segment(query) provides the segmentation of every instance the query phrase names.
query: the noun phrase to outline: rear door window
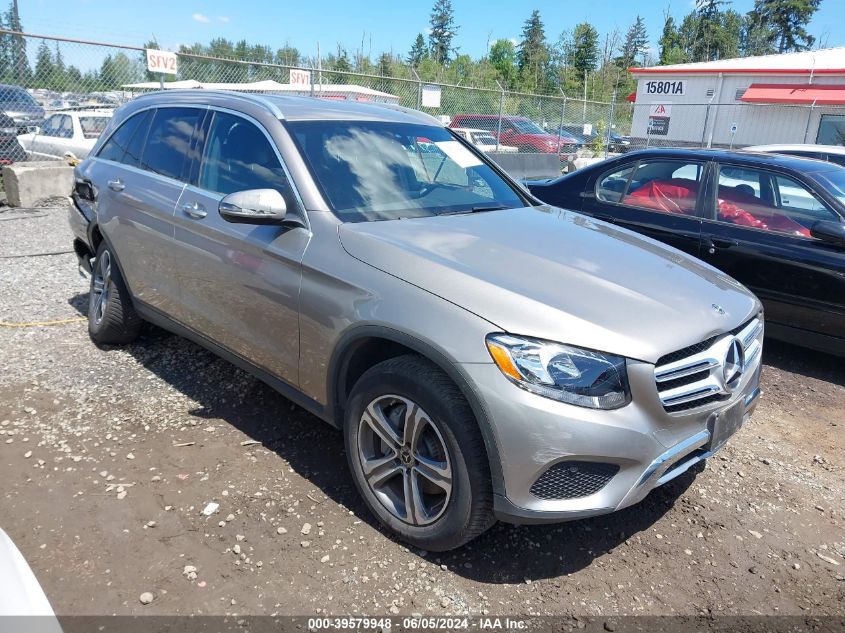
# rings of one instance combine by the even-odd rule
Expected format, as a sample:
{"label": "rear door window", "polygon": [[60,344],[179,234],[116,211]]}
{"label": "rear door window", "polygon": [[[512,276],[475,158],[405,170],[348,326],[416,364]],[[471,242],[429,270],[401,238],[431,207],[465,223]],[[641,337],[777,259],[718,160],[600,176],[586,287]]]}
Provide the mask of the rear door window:
{"label": "rear door window", "polygon": [[140,166],[144,169],[160,175],[179,180],[182,179],[184,169],[188,161],[189,151],[194,131],[200,120],[203,111],[195,108],[183,108],[159,108],[154,115],[143,152]]}
{"label": "rear door window", "polygon": [[703,194],[702,180],[704,169],[703,163],[674,160],[641,161],[634,170],[633,165],[624,166],[600,178],[596,191],[597,199],[659,212],[691,216],[696,216],[699,197]]}
{"label": "rear door window", "polygon": [[[120,125],[118,128],[102,146],[97,154],[98,158],[118,162],[122,162],[128,145],[139,128],[140,124],[144,122],[150,114],[150,110],[134,115]],[[138,165],[137,159],[134,163],[130,162],[129,164]]]}

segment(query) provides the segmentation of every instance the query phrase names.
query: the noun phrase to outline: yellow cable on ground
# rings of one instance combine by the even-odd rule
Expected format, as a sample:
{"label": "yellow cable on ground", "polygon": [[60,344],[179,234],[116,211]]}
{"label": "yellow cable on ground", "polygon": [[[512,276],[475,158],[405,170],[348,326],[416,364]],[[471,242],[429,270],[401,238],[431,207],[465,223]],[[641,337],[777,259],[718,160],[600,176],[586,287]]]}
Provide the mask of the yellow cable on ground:
{"label": "yellow cable on ground", "polygon": [[78,317],[74,318],[49,321],[27,322],[19,323],[0,321],[0,327],[19,328],[51,326],[60,325],[84,321],[87,320],[87,317]]}

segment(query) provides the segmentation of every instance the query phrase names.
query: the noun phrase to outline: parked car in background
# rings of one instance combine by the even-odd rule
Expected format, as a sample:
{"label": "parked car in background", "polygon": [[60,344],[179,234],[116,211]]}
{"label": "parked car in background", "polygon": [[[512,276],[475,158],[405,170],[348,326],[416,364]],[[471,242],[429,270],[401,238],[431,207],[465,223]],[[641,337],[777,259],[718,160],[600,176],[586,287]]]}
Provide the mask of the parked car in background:
{"label": "parked car in background", "polygon": [[[719,450],[756,407],[764,330],[760,302],[729,276],[640,235],[538,203],[483,153],[459,140],[431,116],[395,106],[206,90],[172,90],[141,96],[121,108],[89,157],[76,167],[70,220],[80,264],[91,276],[88,329],[95,344],[127,344],[137,337],[142,319],[182,334],[248,370],[321,419],[343,430],[351,478],[371,512],[391,531],[418,548],[435,551],[452,549],[482,533],[498,518],[520,522],[552,522],[611,512],[631,505]],[[322,460],[337,460],[324,443],[313,447]]]}
{"label": "parked car in background", "polygon": [[517,147],[498,143],[495,136],[490,132],[485,130],[468,128],[450,128],[454,132],[472,144],[480,150],[486,152],[514,153],[518,151]]}
{"label": "parked car in background", "polygon": [[26,160],[27,156],[17,137],[18,128],[14,120],[5,114],[0,113],[0,165],[4,165]]}
{"label": "parked car in background", "polygon": [[44,110],[32,96],[24,89],[19,86],[0,84],[0,112],[10,117],[17,124],[19,134],[25,133],[29,127],[41,125],[44,119]]}
{"label": "parked car in background", "polygon": [[767,335],[820,350],[845,355],[845,169],[818,160],[738,151],[668,149],[634,151],[621,157],[589,166],[555,180],[526,183],[533,194],[549,204],[576,210],[639,232],[701,258],[739,280],[760,297],[766,309]]}
{"label": "parked car in background", "polygon": [[460,114],[452,116],[450,128],[468,128],[479,129],[488,131],[503,144],[517,147],[519,152],[542,153],[558,153],[562,162],[566,162],[574,160],[577,149],[577,141],[569,136],[559,137],[548,133],[531,120],[524,117],[510,116],[505,116],[500,119],[498,115],[470,114]]}
{"label": "parked car in background", "polygon": [[[579,139],[581,146],[587,148],[596,143],[597,139],[597,134],[594,126],[589,133],[584,133],[584,125],[564,125],[559,129],[564,133],[576,139]],[[630,149],[631,142],[630,137],[623,136],[613,131],[611,131],[607,140],[609,153],[624,153]],[[550,133],[557,136],[557,129],[551,129]]]}
{"label": "parked car in background", "polygon": [[803,144],[783,144],[779,145],[765,145],[744,147],[741,151],[772,153],[808,158],[812,158],[827,161],[845,167],[845,146],[829,145]]}
{"label": "parked car in background", "polygon": [[53,113],[44,121],[43,125],[33,131],[20,135],[18,139],[31,160],[74,159],[82,159],[86,157],[109,122],[113,112],[109,110],[84,110]]}

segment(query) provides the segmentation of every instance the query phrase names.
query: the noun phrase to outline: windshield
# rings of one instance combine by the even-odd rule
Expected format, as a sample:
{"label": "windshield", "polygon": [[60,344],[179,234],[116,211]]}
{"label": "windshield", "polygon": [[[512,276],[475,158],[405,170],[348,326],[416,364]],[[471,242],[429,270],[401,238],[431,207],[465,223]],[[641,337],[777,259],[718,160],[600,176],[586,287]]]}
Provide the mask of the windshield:
{"label": "windshield", "polygon": [[541,134],[545,135],[548,133],[539,126],[530,120],[520,119],[512,120],[512,122],[519,132],[526,134]]}
{"label": "windshield", "polygon": [[839,200],[845,206],[845,170],[839,169],[829,171],[816,174],[817,179],[820,180],[822,185],[825,185],[829,193]]}
{"label": "windshield", "polygon": [[314,178],[333,212],[343,221],[355,222],[429,216],[522,207],[526,204],[520,195],[488,165],[441,127],[416,124],[362,121],[303,121],[286,123]]}
{"label": "windshield", "polygon": [[30,107],[38,107],[38,104],[32,96],[24,90],[19,88],[11,89],[7,87],[0,87],[0,101],[7,103],[18,105],[24,105]]}

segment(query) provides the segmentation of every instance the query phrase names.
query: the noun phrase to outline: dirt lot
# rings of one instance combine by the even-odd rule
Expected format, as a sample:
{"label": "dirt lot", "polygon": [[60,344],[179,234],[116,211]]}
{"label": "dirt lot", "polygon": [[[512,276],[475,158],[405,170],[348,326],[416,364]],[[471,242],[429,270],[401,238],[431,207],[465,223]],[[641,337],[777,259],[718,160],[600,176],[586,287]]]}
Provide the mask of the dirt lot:
{"label": "dirt lot", "polygon": [[[102,351],[89,342],[84,321],[51,326],[0,327],[0,523],[26,555],[58,614],[401,614],[424,613],[613,615],[618,614],[845,614],[845,362],[773,342],[766,347],[762,400],[754,418],[702,472],[688,474],[651,494],[643,503],[614,515],[556,526],[518,527],[500,524],[465,548],[445,556],[410,550],[384,536],[360,502],[347,474],[341,436],[261,383],[185,340],[149,327],[134,346]],[[87,310],[87,282],[78,276],[73,254],[18,256],[67,250],[71,241],[64,209],[0,213],[0,321],[26,322],[77,318]],[[207,517],[201,511],[213,500],[220,507]],[[151,591],[153,603],[141,605],[139,595]]]}

